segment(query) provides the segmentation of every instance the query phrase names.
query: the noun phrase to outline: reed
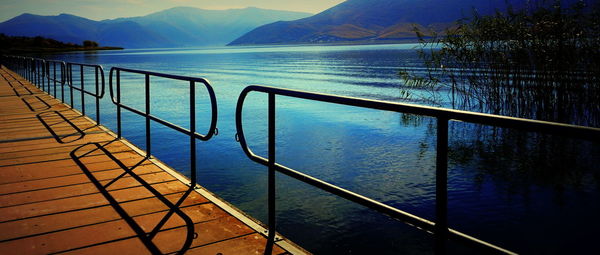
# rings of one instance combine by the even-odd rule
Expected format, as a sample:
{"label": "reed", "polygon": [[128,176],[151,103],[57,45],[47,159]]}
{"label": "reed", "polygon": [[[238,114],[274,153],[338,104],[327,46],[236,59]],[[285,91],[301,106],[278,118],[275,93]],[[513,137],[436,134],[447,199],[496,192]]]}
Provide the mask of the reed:
{"label": "reed", "polygon": [[400,70],[400,76],[405,81],[399,92],[404,98],[421,99],[433,104],[443,105],[449,102],[453,108],[486,112],[495,114],[600,127],[600,5],[586,6],[582,1],[567,7],[559,1],[551,3],[528,4],[527,8],[517,10],[511,7],[504,11],[497,11],[494,15],[483,16],[474,12],[471,17],[459,20],[456,25],[446,30],[444,34],[415,30],[420,42],[418,50],[426,71]]}

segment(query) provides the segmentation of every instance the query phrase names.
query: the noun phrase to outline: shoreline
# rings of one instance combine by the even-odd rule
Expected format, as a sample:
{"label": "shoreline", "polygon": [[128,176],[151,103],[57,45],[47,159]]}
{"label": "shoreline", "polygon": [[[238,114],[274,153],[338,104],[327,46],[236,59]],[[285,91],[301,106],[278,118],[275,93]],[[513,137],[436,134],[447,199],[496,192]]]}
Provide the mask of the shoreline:
{"label": "shoreline", "polygon": [[85,47],[77,48],[23,48],[9,49],[4,52],[9,53],[50,53],[71,52],[75,52],[79,51],[84,52],[96,51],[105,50],[123,50],[126,48],[120,47],[104,46],[106,47],[102,47],[84,48]]}

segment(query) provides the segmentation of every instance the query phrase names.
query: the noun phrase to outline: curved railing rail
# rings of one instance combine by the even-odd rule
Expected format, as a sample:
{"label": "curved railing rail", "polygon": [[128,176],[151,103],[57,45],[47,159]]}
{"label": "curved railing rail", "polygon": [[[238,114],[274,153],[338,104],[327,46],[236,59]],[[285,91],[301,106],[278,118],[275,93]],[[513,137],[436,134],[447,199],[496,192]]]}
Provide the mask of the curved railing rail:
{"label": "curved railing rail", "polygon": [[33,78],[33,82],[36,86],[44,91],[48,91],[46,87],[46,81],[45,77],[46,69],[46,63],[44,59],[37,58],[33,58],[32,61]]}
{"label": "curved railing rail", "polygon": [[[166,198],[151,185],[138,176],[132,173],[132,168],[127,167],[102,146],[96,143],[88,143],[76,148],[70,155],[83,170],[89,172],[86,166],[79,159],[88,153],[78,157],[75,152],[84,147],[92,145],[98,147],[94,150],[101,150],[137,181],[152,193],[168,207],[169,211],[149,233],[140,228],[135,221],[128,221],[131,227],[142,235],[141,239],[153,254],[162,254],[152,241],[173,215],[177,215],[186,222],[186,238],[182,247],[176,254],[182,254],[189,249],[195,236],[193,221],[180,208],[183,202],[196,187],[197,180],[196,175],[197,158],[196,139],[207,141],[218,133],[217,125],[217,106],[216,97],[213,89],[207,79],[173,75],[130,69],[113,67],[110,71],[109,77],[110,91],[112,101],[117,107],[118,139],[122,138],[121,133],[121,108],[142,116],[146,119],[146,161],[151,155],[151,138],[150,121],[154,121],[187,135],[190,137],[190,145],[191,181],[188,189],[176,202],[172,202]],[[72,108],[74,101],[74,89],[80,92],[82,108],[82,114],[86,114],[85,95],[96,98],[97,125],[100,121],[100,100],[105,94],[105,81],[103,68],[99,65],[95,65],[19,57],[2,56],[1,61],[9,67],[14,68],[16,72],[27,78],[33,84],[49,94],[53,90],[56,98],[56,85],[61,83],[62,99],[64,103],[64,83],[70,87],[70,102]],[[150,113],[150,77],[160,77],[175,80],[188,81],[190,90],[190,128],[187,129],[168,122],[155,116]],[[122,104],[120,91],[121,87],[120,76],[121,72],[145,75],[145,96],[146,106],[144,111]],[[210,125],[205,134],[197,133],[196,128],[196,91],[197,83],[201,83],[206,88],[210,101],[212,115]],[[95,91],[86,90],[86,84],[85,74],[89,69],[93,69],[95,85]],[[117,211],[126,218],[128,215],[114,198],[106,192],[103,193]],[[99,184],[93,175],[89,174],[90,178],[99,189],[104,190],[111,184],[123,176],[123,174],[113,180],[108,184]],[[75,79],[77,68],[79,72],[78,79]],[[113,84],[113,74],[117,80]],[[78,81],[80,86],[75,86]],[[50,88],[53,83],[54,88]]]}
{"label": "curved railing rail", "polygon": [[60,87],[61,93],[61,100],[64,104],[64,86],[66,82],[66,64],[64,61],[50,60],[46,60],[46,71],[45,75],[48,85],[53,84],[52,89],[49,87],[47,92],[57,98],[57,85],[61,86]]}
{"label": "curved railing rail", "polygon": [[[86,94],[95,98],[96,114],[96,122],[100,125],[100,99],[104,97],[105,91],[105,77],[103,67],[100,65],[77,63],[68,62],[66,65],[66,83],[69,88],[70,98],[70,105],[73,106],[74,104],[74,90],[80,91],[80,96],[82,112],[83,115],[86,115],[85,96]],[[94,75],[94,91],[92,92],[85,89],[85,68],[92,68]],[[75,81],[73,77],[74,75],[74,67],[79,67],[79,87],[74,85]]]}
{"label": "curved railing rail", "polygon": [[[236,122],[237,136],[241,146],[246,155],[252,160],[268,167],[269,171],[268,180],[268,208],[269,243],[273,242],[276,230],[275,207],[275,171],[282,173],[295,179],[377,211],[426,231],[434,233],[436,241],[436,253],[440,254],[446,251],[446,240],[449,238],[476,245],[487,252],[514,254],[508,250],[452,229],[448,227],[447,212],[447,165],[448,143],[448,122],[454,120],[500,127],[504,127],[559,135],[595,141],[600,141],[600,129],[541,121],[439,108],[408,104],[354,98],[262,86],[248,86],[241,93],[238,100],[236,110]],[[428,116],[437,118],[436,194],[436,222],[431,221],[390,206],[316,178],[278,163],[275,157],[275,100],[276,96],[282,96],[366,108],[403,113],[407,113]],[[242,115],[245,98],[251,92],[268,93],[268,158],[254,154],[248,146],[244,133]]]}
{"label": "curved railing rail", "polygon": [[[96,119],[96,123],[100,125],[100,99],[102,99],[105,93],[105,77],[103,67],[99,65],[77,63],[26,57],[14,56],[3,56],[9,66],[26,79],[39,88],[56,98],[58,92],[56,86],[60,86],[61,95],[60,98],[62,102],[67,104],[74,109],[74,90],[80,91],[81,109],[82,114],[86,115],[85,95],[95,97]],[[85,89],[85,81],[86,73],[93,69],[94,81],[94,91],[89,91]],[[76,82],[74,78],[74,67],[78,67],[79,71],[79,86],[75,86]],[[69,103],[65,102],[65,94],[64,85],[69,86]]]}
{"label": "curved railing rail", "polygon": [[[117,106],[117,137],[122,138],[121,111],[124,109],[146,118],[146,156],[150,157],[152,153],[150,121],[154,121],[189,136],[191,145],[191,173],[192,185],[196,184],[196,139],[206,141],[218,134],[217,123],[217,105],[215,92],[209,82],[203,78],[182,76],[132,69],[112,67],[109,74],[110,94],[112,102]],[[44,91],[56,98],[57,92],[57,85],[61,85],[61,100],[65,103],[65,95],[64,84],[69,87],[69,106],[74,107],[74,91],[80,92],[81,108],[82,115],[86,115],[86,109],[85,96],[91,96],[95,98],[96,108],[96,123],[100,125],[100,100],[105,96],[105,75],[103,67],[100,65],[77,63],[18,56],[1,56],[2,64],[6,65]],[[150,99],[150,77],[158,77],[173,80],[188,81],[190,90],[190,129],[176,125],[151,114]],[[121,87],[120,76],[122,72],[143,75],[145,79],[145,95],[146,109],[140,110],[122,103],[120,91]],[[196,131],[196,88],[198,83],[202,84],[208,93],[211,107],[211,118],[209,127],[204,134]],[[86,73],[93,72],[94,90],[86,90]],[[77,70],[79,73],[77,79],[75,78]],[[113,75],[116,79],[113,84]]]}
{"label": "curved railing rail", "polygon": [[[206,141],[210,139],[213,135],[217,134],[217,114],[218,114],[216,97],[213,89],[208,80],[201,78],[174,75],[131,69],[114,67],[110,69],[109,78],[109,83],[111,100],[117,107],[117,132],[118,138],[122,138],[122,130],[121,111],[124,109],[141,116],[145,118],[146,130],[146,157],[150,157],[152,153],[150,125],[150,121],[154,121],[186,135],[190,138],[190,165],[191,185],[194,186],[197,180],[196,175],[196,139]],[[190,127],[189,129],[182,127],[159,118],[151,114],[150,95],[150,81],[151,77],[159,77],[174,80],[185,81],[189,81],[189,91],[190,111],[189,115]],[[121,72],[143,75],[145,79],[145,110],[140,110],[136,109],[121,102]],[[196,129],[196,83],[202,84],[207,90],[211,106],[211,119],[209,127],[205,134],[198,133]],[[115,81],[113,84],[113,77]]]}

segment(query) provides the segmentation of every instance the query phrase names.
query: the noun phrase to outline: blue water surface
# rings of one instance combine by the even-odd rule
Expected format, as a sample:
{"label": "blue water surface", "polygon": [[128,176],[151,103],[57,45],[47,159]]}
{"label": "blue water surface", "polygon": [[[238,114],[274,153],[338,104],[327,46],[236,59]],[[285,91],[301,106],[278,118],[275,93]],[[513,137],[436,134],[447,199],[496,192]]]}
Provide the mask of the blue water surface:
{"label": "blue water surface", "polygon": [[[189,137],[152,122],[152,151],[155,156],[186,175],[195,170],[200,184],[262,222],[267,222],[267,168],[250,161],[235,140],[235,108],[238,97],[244,87],[255,84],[372,99],[401,102],[398,72],[400,68],[421,66],[413,45],[235,47],[176,49],[143,49],[60,54],[43,57],[67,61],[103,65],[108,83],[108,71],[112,66],[207,78],[217,94],[219,135],[207,142],[198,142],[198,168],[189,170]],[[450,122],[448,184],[449,227],[519,253],[551,254],[599,252],[595,242],[600,233],[600,223],[595,219],[600,213],[598,144],[506,130],[497,130],[472,124]],[[435,191],[436,119],[287,98],[277,97],[277,158],[280,163],[305,173],[427,219],[435,221]],[[278,231],[311,252],[319,254],[428,254],[433,252],[433,239],[430,234],[282,175],[277,174],[277,199]],[[151,94],[152,114],[178,125],[189,128],[189,84],[152,77]],[[253,92],[247,99],[244,110],[244,127],[249,145],[256,154],[267,157],[267,96]],[[122,99],[125,104],[140,109],[144,108],[144,76],[123,74]],[[123,112],[123,136],[145,150],[145,120],[135,114]],[[200,85],[197,89],[197,124],[200,132],[207,130],[210,114],[206,91]],[[116,131],[115,108],[107,96],[101,101],[101,123]],[[483,252],[451,241],[449,251],[458,254]],[[93,99],[86,95],[86,110],[95,117]],[[81,108],[80,95],[74,94],[75,107]],[[92,82],[92,76],[85,76],[86,87]],[[563,165],[551,163],[558,157]]]}

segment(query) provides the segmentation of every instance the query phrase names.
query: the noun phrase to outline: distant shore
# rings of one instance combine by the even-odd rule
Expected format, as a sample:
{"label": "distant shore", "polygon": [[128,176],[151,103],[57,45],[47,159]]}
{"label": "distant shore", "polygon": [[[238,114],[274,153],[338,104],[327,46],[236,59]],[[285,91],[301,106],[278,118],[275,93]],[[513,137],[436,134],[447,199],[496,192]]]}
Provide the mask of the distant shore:
{"label": "distant shore", "polygon": [[[419,38],[416,37],[412,38],[400,39],[378,40],[358,40],[336,41],[330,41],[308,42],[296,42],[274,43],[260,43],[252,44],[254,43],[240,44],[228,44],[225,46],[269,46],[292,45],[320,46],[352,45],[369,45],[392,44],[411,44],[419,42]],[[430,37],[425,37],[426,40]]]}
{"label": "distant shore", "polygon": [[107,46],[105,47],[92,47],[86,48],[82,47],[64,48],[13,48],[8,50],[8,52],[13,53],[49,53],[60,52],[89,51],[112,50],[122,50],[125,48],[121,47],[113,47]]}

